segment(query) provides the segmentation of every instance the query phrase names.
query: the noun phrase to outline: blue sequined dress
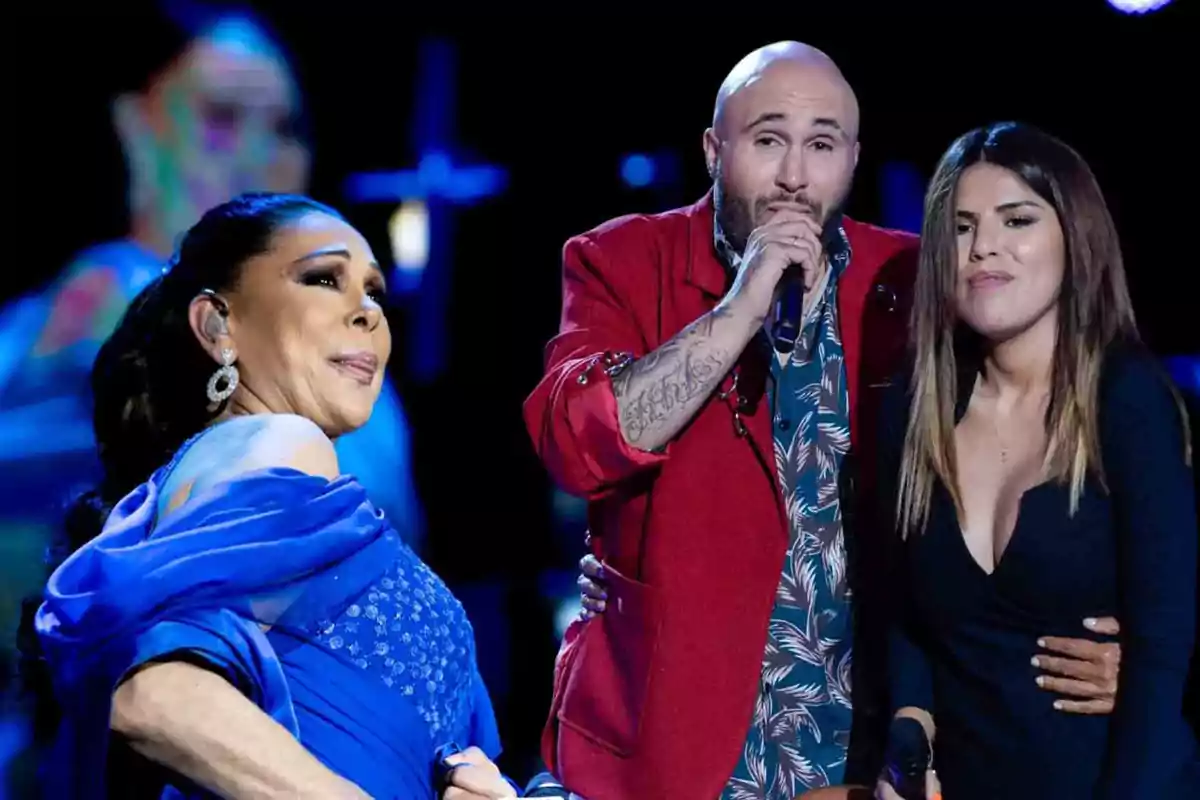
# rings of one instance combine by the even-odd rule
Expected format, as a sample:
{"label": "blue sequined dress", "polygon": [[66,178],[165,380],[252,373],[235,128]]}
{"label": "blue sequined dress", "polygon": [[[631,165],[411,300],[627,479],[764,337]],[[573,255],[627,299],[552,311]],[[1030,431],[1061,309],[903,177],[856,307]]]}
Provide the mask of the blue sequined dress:
{"label": "blue sequined dress", "polygon": [[[120,775],[109,774],[109,721],[113,688],[132,670],[151,661],[182,657],[218,672],[298,738],[318,759],[377,798],[433,798],[433,756],[439,745],[477,746],[494,759],[501,749],[492,707],[477,669],[473,633],[462,607],[444,584],[413,553],[352,477],[330,481],[284,468],[262,469],[197,491],[177,509],[159,518],[164,484],[187,447],[115,508],[102,534],[63,563],[50,579],[36,623],[65,719],[46,771],[48,795],[63,798],[126,797]],[[207,797],[179,776],[167,775],[151,796]]]}
{"label": "blue sequined dress", "polygon": [[446,742],[478,746],[493,758],[499,753],[499,737],[487,691],[476,668],[473,632],[461,605],[437,576],[398,540],[394,559],[374,583],[340,614],[330,619],[314,619],[301,637],[284,628],[268,632],[267,639],[281,660],[304,746],[341,774],[359,776],[357,782],[374,797],[416,798],[433,796],[432,757],[435,749]]}

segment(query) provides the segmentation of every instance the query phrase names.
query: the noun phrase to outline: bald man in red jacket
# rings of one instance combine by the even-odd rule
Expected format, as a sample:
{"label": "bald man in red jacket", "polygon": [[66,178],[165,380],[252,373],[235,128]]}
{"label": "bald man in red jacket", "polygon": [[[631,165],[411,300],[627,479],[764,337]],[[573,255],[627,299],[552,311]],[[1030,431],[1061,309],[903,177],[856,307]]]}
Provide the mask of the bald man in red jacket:
{"label": "bald man in red jacket", "polygon": [[[593,553],[603,562],[608,599],[605,614],[571,626],[556,664],[553,703],[542,754],[560,781],[589,800],[636,798],[794,797],[809,789],[851,780],[872,785],[887,721],[883,668],[885,544],[879,521],[865,518],[854,498],[868,495],[876,397],[903,364],[908,296],[916,267],[917,237],[851,220],[842,213],[859,153],[857,100],[832,60],[807,45],[787,41],[755,51],[737,65],[721,87],[703,149],[715,188],[695,205],[657,215],[620,217],[569,241],[564,248],[562,323],[546,352],[546,374],[525,404],[525,418],[538,454],[564,490],[588,498]],[[804,284],[803,306],[790,333],[774,310],[784,274]]]}

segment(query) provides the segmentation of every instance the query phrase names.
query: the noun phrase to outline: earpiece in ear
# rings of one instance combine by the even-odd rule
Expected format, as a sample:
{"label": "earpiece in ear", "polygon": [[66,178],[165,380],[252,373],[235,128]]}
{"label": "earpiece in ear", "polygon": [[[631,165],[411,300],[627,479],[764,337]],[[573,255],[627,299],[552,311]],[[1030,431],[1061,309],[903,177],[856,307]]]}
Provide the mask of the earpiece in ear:
{"label": "earpiece in ear", "polygon": [[203,325],[203,329],[205,336],[213,340],[229,334],[227,319],[229,312],[228,306],[224,299],[208,288],[201,291],[209,298],[215,311],[206,315]]}
{"label": "earpiece in ear", "polygon": [[208,314],[205,318],[204,325],[204,330],[205,336],[215,341],[217,339],[223,336],[227,336],[229,332],[228,325],[224,316],[220,312]]}

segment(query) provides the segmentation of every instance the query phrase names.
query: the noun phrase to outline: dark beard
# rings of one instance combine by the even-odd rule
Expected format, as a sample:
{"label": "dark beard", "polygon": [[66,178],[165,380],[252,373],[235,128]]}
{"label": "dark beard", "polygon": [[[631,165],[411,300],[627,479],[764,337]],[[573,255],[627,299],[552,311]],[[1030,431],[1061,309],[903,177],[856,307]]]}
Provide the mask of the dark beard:
{"label": "dark beard", "polygon": [[749,203],[746,199],[731,193],[719,178],[714,184],[714,210],[716,222],[720,231],[733,251],[740,256],[744,252],[749,235],[755,227],[754,216]]}
{"label": "dark beard", "polygon": [[749,235],[768,217],[768,206],[773,203],[787,202],[808,206],[813,216],[824,227],[832,220],[839,216],[841,204],[831,212],[822,205],[806,195],[780,192],[751,201],[732,192],[719,178],[714,185],[714,211],[717,225],[730,246],[738,255],[743,255]]}

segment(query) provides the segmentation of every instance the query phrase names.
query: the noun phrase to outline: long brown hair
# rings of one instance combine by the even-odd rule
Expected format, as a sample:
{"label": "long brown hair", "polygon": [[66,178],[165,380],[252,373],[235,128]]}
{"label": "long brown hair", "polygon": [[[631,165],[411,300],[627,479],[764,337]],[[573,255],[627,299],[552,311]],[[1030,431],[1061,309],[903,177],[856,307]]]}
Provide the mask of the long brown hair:
{"label": "long brown hair", "polygon": [[973,130],[956,140],[942,157],[926,193],[920,257],[911,322],[914,363],[912,378],[913,397],[907,426],[896,511],[901,532],[920,531],[927,520],[934,481],[941,479],[961,516],[962,506],[957,481],[954,433],[959,371],[956,350],[978,338],[958,321],[956,309],[957,254],[956,195],[961,174],[975,163],[988,163],[1011,171],[1054,209],[1064,234],[1066,263],[1057,308],[1058,327],[1054,349],[1050,398],[1046,418],[1049,445],[1045,459],[1049,476],[1069,483],[1072,514],[1077,508],[1089,471],[1104,483],[1098,436],[1099,381],[1104,350],[1118,338],[1136,344],[1138,337],[1116,229],[1096,179],[1083,158],[1065,143],[1028,125],[1004,121]]}

